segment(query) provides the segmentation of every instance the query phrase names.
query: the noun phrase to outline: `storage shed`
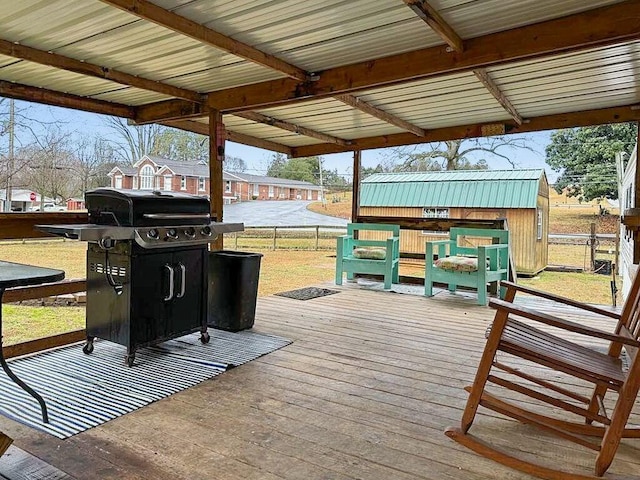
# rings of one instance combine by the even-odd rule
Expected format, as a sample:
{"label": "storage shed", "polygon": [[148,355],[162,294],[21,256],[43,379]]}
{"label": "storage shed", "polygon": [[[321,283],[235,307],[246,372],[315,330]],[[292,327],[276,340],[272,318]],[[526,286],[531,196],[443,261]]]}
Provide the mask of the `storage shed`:
{"label": "storage shed", "polygon": [[[543,169],[528,169],[524,170],[464,170],[435,172],[383,173],[371,175],[361,182],[360,215],[391,217],[481,219],[506,218],[511,235],[512,251],[517,273],[527,275],[533,275],[543,270],[548,262],[549,185]],[[424,253],[425,241],[442,239],[448,232],[418,231],[403,231],[401,238],[401,252]]]}

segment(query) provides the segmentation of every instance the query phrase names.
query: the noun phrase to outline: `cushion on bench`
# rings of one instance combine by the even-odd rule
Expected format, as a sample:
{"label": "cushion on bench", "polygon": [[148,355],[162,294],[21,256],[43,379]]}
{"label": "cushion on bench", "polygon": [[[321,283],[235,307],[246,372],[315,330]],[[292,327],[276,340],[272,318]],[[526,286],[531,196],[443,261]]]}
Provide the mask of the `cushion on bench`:
{"label": "cushion on bench", "polygon": [[434,263],[437,268],[448,270],[464,272],[474,272],[478,270],[478,261],[477,257],[455,256],[450,256],[448,257],[438,258]]}
{"label": "cushion on bench", "polygon": [[386,248],[382,247],[357,247],[353,249],[352,254],[354,258],[362,259],[381,260],[385,260],[386,256]]}

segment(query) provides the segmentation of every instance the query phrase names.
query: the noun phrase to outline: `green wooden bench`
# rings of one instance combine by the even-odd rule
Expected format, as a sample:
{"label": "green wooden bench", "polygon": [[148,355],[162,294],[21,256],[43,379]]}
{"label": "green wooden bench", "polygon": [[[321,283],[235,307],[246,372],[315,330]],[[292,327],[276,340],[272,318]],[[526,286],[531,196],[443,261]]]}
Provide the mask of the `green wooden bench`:
{"label": "green wooden bench", "polygon": [[[508,279],[509,265],[509,232],[506,230],[490,229],[459,228],[453,227],[450,231],[450,240],[426,242],[425,273],[425,296],[433,296],[433,282],[448,284],[449,291],[455,291],[458,286],[477,288],[479,305],[487,305],[487,283],[495,283],[496,292],[500,281]],[[473,242],[489,243],[485,245],[474,245]],[[501,288],[501,297],[505,294]]]}
{"label": "green wooden bench", "polygon": [[[384,275],[384,288],[390,290],[392,283],[398,283],[399,275],[399,242],[400,226],[390,224],[368,224],[352,223],[347,225],[347,235],[340,236],[337,240],[336,265],[336,285],[342,285],[343,272],[347,274],[347,279],[353,279],[355,273]],[[366,231],[388,232],[389,237],[385,239],[360,239],[361,233]],[[355,231],[360,233],[354,235]]]}

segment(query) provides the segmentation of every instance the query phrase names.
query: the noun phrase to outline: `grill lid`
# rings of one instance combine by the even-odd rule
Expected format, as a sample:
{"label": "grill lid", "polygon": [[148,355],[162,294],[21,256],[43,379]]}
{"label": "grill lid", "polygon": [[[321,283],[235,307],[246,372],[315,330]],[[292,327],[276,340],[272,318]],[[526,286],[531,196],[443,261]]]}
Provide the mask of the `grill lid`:
{"label": "grill lid", "polygon": [[150,190],[126,190],[107,188],[100,188],[85,192],[85,197],[90,223],[99,225],[124,226],[130,227],[147,226],[203,225],[210,223],[210,203],[206,197],[177,192]]}

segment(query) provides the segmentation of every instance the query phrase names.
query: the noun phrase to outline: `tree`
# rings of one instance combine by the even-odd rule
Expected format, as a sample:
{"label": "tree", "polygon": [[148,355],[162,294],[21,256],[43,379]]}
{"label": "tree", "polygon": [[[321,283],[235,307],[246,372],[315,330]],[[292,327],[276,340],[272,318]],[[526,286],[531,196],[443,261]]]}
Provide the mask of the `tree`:
{"label": "tree", "polygon": [[274,153],[271,158],[267,170],[267,175],[278,178],[280,173],[288,161],[287,156],[281,153]]}
{"label": "tree", "polygon": [[101,137],[83,137],[76,143],[74,152],[73,165],[73,170],[76,174],[74,177],[76,181],[74,191],[74,195],[81,194],[89,189],[109,185],[108,173],[115,165],[113,147],[108,141]]}
{"label": "tree", "polygon": [[479,153],[505,160],[514,168],[517,163],[507,154],[510,149],[522,149],[533,150],[527,144],[527,139],[523,137],[503,136],[505,137],[487,137],[472,139],[463,139],[411,146],[394,148],[382,166],[387,171],[419,171],[442,170],[479,169],[488,169],[487,159],[472,159]]}
{"label": "tree", "polygon": [[562,172],[555,184],[555,190],[559,193],[566,189],[567,195],[577,197],[583,200],[588,201],[598,198],[605,198],[614,199],[618,198],[615,159],[616,152],[624,152],[629,156],[637,140],[637,123],[620,123],[614,124],[584,127],[560,130],[555,132],[551,135],[551,142],[546,149],[546,162],[554,171]]}
{"label": "tree", "polygon": [[20,177],[24,177],[24,171],[30,158],[17,155],[17,150],[36,143],[41,130],[52,124],[39,120],[38,115],[30,115],[30,107],[11,99],[0,98],[0,188],[7,188],[9,192],[12,186],[24,185]]}
{"label": "tree", "polygon": [[237,173],[245,172],[247,168],[246,162],[241,158],[233,156],[225,155],[224,162],[224,167],[226,171],[233,172],[239,172]]}
{"label": "tree", "polygon": [[181,161],[192,160],[208,160],[209,152],[209,137],[178,129],[168,128],[163,128],[158,132],[156,137],[153,141],[148,152],[150,154]]}
{"label": "tree", "polygon": [[126,120],[118,117],[107,117],[105,121],[106,125],[116,134],[117,139],[112,141],[115,154],[118,160],[128,164],[133,164],[143,156],[152,152],[161,131],[166,128],[157,124],[137,126],[129,125]]}
{"label": "tree", "polygon": [[49,127],[47,131],[38,136],[36,144],[19,149],[17,156],[28,159],[29,168],[25,172],[25,184],[44,198],[49,197],[57,201],[71,197],[76,187],[70,181],[69,173],[73,168],[74,158],[73,153],[69,147],[69,134],[55,127]]}
{"label": "tree", "polygon": [[108,117],[106,123],[116,135],[116,140],[113,141],[114,151],[118,160],[131,165],[145,155],[154,155],[180,161],[193,160],[208,160],[209,152],[209,138],[200,134],[158,125],[129,125],[126,120],[116,117]]}
{"label": "tree", "polygon": [[379,164],[375,167],[362,167],[361,170],[361,179],[364,179],[369,176],[377,173],[381,173],[385,172],[385,170],[382,164]]}
{"label": "tree", "polygon": [[277,153],[273,156],[267,171],[267,175],[273,177],[310,182],[310,183],[319,184],[320,176],[320,158],[316,156],[310,157],[304,157],[287,159],[284,155]]}

